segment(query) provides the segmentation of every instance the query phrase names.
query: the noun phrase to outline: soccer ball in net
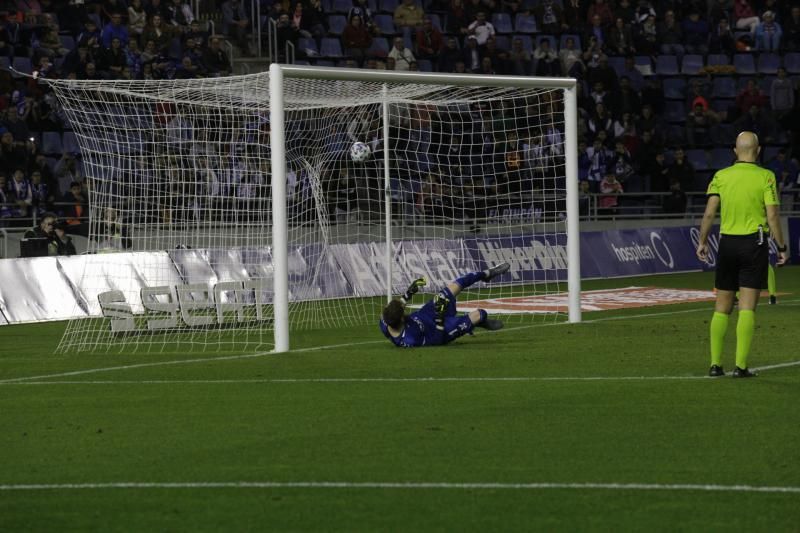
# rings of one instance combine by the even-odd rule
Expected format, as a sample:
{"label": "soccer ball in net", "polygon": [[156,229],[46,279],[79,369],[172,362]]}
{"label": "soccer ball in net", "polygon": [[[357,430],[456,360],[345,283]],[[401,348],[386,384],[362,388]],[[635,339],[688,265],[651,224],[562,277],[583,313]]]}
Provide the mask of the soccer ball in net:
{"label": "soccer ball in net", "polygon": [[363,162],[369,159],[371,152],[370,148],[367,144],[360,142],[355,142],[352,146],[350,150],[350,154],[351,158],[354,162],[359,163]]}

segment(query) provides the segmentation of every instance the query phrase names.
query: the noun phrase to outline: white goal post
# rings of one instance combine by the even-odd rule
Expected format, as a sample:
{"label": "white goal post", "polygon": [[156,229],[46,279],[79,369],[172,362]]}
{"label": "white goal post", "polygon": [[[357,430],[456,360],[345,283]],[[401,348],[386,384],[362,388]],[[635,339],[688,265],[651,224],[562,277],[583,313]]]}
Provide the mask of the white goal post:
{"label": "white goal post", "polygon": [[458,309],[483,308],[514,323],[581,319],[577,149],[577,105],[574,79],[446,74],[272,65],[268,72],[242,76],[180,80],[42,80],[55,94],[81,149],[76,173],[84,176],[89,195],[88,256],[59,263],[78,303],[57,350],[145,350],[288,351],[291,336],[319,330],[322,342],[374,327],[388,298],[403,292],[413,278],[425,276],[430,282],[423,292],[434,292],[462,274],[508,260],[511,271],[489,284],[479,283],[459,294]]}
{"label": "white goal post", "polygon": [[[270,67],[270,100],[273,182],[273,242],[276,250],[286,250],[287,220],[285,210],[286,158],[284,136],[284,78],[299,79],[383,83],[382,128],[384,140],[389,139],[390,117],[387,83],[408,83],[441,86],[476,87],[534,88],[562,89],[564,102],[564,161],[566,193],[566,224],[568,267],[568,321],[575,323],[581,321],[580,291],[580,247],[577,160],[577,107],[576,80],[571,78],[537,78],[514,76],[491,76],[471,74],[452,74],[313,67],[273,63]],[[274,258],[275,280],[274,312],[275,328],[275,352],[289,351],[290,342],[289,329],[288,260],[286,254]],[[388,300],[392,299],[392,222],[390,177],[392,173],[389,149],[383,151],[384,209],[386,237],[385,262]]]}

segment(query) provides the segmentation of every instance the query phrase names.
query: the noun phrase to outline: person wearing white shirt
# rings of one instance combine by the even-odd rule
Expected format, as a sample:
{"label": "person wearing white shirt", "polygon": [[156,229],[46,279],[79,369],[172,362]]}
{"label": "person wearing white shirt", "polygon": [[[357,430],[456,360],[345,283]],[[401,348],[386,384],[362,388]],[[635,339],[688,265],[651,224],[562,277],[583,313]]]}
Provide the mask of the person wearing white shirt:
{"label": "person wearing white shirt", "polygon": [[476,37],[479,46],[484,46],[490,37],[494,36],[496,32],[494,26],[486,20],[486,14],[483,12],[478,12],[476,16],[476,20],[471,23],[468,27],[468,34]]}
{"label": "person wearing white shirt", "polygon": [[392,58],[395,62],[395,66],[394,70],[401,71],[408,71],[411,63],[416,61],[412,51],[404,45],[404,40],[401,36],[394,39],[394,45],[392,49],[388,54],[387,58]]}

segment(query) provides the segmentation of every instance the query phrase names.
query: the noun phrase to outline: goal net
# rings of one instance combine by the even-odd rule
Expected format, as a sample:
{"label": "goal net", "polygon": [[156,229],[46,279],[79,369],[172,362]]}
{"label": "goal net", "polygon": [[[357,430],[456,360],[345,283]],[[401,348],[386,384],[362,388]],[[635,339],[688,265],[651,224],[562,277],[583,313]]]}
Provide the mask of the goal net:
{"label": "goal net", "polygon": [[[461,274],[508,260],[512,270],[489,285],[477,284],[459,295],[459,308],[482,307],[521,323],[564,320],[568,313],[567,284],[570,273],[568,226],[575,223],[567,201],[570,137],[575,135],[566,112],[573,97],[568,80],[519,79],[517,83],[439,76],[274,66],[271,73],[212,79],[144,81],[48,80],[62,103],[79,143],[89,195],[89,254],[73,267],[82,304],[66,328],[59,351],[94,349],[162,351],[171,347],[223,350],[288,348],[288,336],[309,329],[374,327],[388,296],[402,292],[415,277],[427,277],[431,293]],[[351,153],[354,142],[368,145],[369,155]]]}

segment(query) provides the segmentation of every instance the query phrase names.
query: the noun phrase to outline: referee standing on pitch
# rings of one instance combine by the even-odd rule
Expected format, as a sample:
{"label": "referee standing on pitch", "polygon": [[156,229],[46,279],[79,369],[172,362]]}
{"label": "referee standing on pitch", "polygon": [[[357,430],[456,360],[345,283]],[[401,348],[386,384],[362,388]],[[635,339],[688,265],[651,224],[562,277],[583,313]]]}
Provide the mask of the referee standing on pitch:
{"label": "referee standing on pitch", "polygon": [[723,343],[734,301],[735,292],[739,291],[739,313],[736,331],[736,366],[732,377],[753,377],[757,375],[747,369],[747,360],[755,327],[755,311],[762,287],[766,287],[769,251],[768,240],[771,235],[778,247],[777,267],[785,264],[788,258],[787,247],[783,237],[779,214],[775,175],[769,170],[762,168],[755,163],[760,151],[758,138],[753,132],[745,131],[738,135],[734,151],[738,159],[732,166],[719,170],[713,177],[707,191],[708,199],[701,226],[700,237],[696,252],[699,260],[708,261],[707,240],[718,209],[721,204],[721,220],[719,249],[715,280],[717,292],[715,310],[710,326],[711,364],[709,375],[715,377],[725,375],[721,362]]}

